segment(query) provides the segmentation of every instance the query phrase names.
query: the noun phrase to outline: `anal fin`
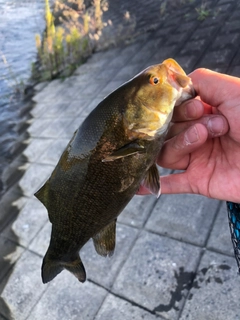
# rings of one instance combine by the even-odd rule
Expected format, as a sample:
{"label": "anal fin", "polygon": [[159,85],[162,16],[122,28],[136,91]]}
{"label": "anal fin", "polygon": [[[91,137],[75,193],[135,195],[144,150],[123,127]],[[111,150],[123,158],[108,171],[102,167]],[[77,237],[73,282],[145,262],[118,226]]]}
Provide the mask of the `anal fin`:
{"label": "anal fin", "polygon": [[116,227],[116,219],[109,224],[93,237],[94,246],[97,253],[102,256],[109,256],[109,257],[113,255],[115,247]]}

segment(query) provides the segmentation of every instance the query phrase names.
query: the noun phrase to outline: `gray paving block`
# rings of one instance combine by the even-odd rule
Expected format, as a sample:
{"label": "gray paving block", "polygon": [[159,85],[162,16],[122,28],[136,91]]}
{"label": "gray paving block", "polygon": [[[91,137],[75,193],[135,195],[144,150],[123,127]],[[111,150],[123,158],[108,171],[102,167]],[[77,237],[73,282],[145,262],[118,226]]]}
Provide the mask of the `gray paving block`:
{"label": "gray paving block", "polygon": [[19,246],[18,246],[13,242],[1,236],[0,237],[0,253],[1,251],[0,258],[0,282],[9,270],[13,265],[19,258],[23,252],[25,250]]}
{"label": "gray paving block", "polygon": [[53,166],[45,164],[42,164],[32,163],[21,179],[18,184],[22,191],[24,195],[31,197],[43,184],[48,179],[54,168]]}
{"label": "gray paving block", "polygon": [[122,80],[122,82],[125,82],[132,78],[144,69],[142,69],[142,64],[140,63],[135,63],[137,64],[132,63],[134,64],[123,66],[125,67],[121,68],[114,78],[116,80]]}
{"label": "gray paving block", "polygon": [[69,138],[65,138],[67,139],[58,139],[53,141],[52,143],[44,152],[40,153],[39,152],[39,156],[36,162],[40,163],[49,164],[55,166],[56,166],[57,162],[59,161],[60,157],[67,146],[69,142]]}
{"label": "gray paving block", "polygon": [[41,137],[41,133],[49,126],[52,124],[53,120],[52,119],[48,119],[36,118],[38,119],[33,119],[31,124],[27,131],[31,137]]}
{"label": "gray paving block", "polygon": [[[86,85],[86,86],[81,92],[81,96],[86,97],[84,96],[88,97],[90,94],[92,98],[96,97],[99,93],[109,81],[109,80],[104,81],[92,80],[92,83],[90,85]],[[89,77],[91,78],[90,74]]]}
{"label": "gray paving block", "polygon": [[203,257],[196,277],[194,281],[182,313],[180,320],[193,320],[197,319],[212,320],[239,320],[239,308],[240,280],[234,259],[223,255],[210,252],[207,251]]}
{"label": "gray paving block", "polygon": [[69,128],[71,128],[71,123],[72,123],[74,119],[72,118],[58,118],[53,120],[52,119],[51,123],[48,123],[42,131],[38,133],[38,137],[45,138],[57,138],[62,136],[60,135],[63,135],[69,132]]}
{"label": "gray paving block", "polygon": [[220,201],[210,199],[196,195],[162,195],[158,201],[146,225],[146,229],[181,240],[182,240],[199,245],[204,245],[209,233],[209,229],[212,223]]}
{"label": "gray paving block", "polygon": [[[121,80],[113,80],[106,84],[106,86],[101,90],[101,94],[103,94],[107,96],[108,95],[119,87],[123,84],[123,81]],[[118,78],[118,76],[115,77]]]}
{"label": "gray paving block", "polygon": [[62,89],[61,84],[62,84],[62,80],[60,79],[55,79],[57,80],[52,80],[44,89],[36,94],[32,99],[33,101],[38,102],[54,101],[55,100],[56,102],[58,91],[60,91]]}
{"label": "gray paving block", "polygon": [[19,212],[19,211],[23,206],[28,198],[24,197],[23,198],[22,190],[17,186],[19,185],[15,185],[9,189],[3,196],[1,199],[0,204],[0,231],[7,226],[8,223],[15,217],[16,217]]}
{"label": "gray paving block", "polygon": [[72,117],[75,119],[75,117],[78,117],[87,105],[89,103],[89,99],[83,99],[79,98],[73,100],[71,99],[67,105],[65,107],[64,113],[61,114],[60,117],[65,117],[69,118]]}
{"label": "gray paving block", "polygon": [[35,162],[44,151],[48,149],[49,146],[53,143],[54,139],[48,138],[43,139],[39,138],[32,138],[29,142],[28,146],[26,148],[23,152],[23,154],[26,158],[25,160],[29,162]]}
{"label": "gray paving block", "polygon": [[13,223],[5,228],[2,234],[9,239],[23,246],[27,247],[36,235],[42,228],[45,224],[48,218],[45,207],[36,198],[32,198],[27,200],[24,206],[21,210]]}
{"label": "gray paving block", "polygon": [[42,117],[53,104],[55,102],[48,102],[38,101],[38,102],[34,104],[32,110],[31,108],[30,114],[35,118]]}
{"label": "gray paving block", "polygon": [[36,255],[26,251],[21,257],[12,272],[1,294],[2,300],[0,298],[0,309],[3,315],[7,317],[9,314],[4,314],[5,310],[9,309],[11,311],[13,319],[21,320],[25,320],[33,307],[37,302],[46,288],[48,288],[42,284],[41,279],[40,273],[41,267],[41,259]]}
{"label": "gray paving block", "polygon": [[157,200],[158,199],[154,196],[152,195],[144,196],[137,195],[133,197],[133,198],[119,216],[118,221],[122,223],[126,224],[140,228],[142,228],[150,214]]}
{"label": "gray paving block", "polygon": [[224,49],[218,50],[210,52],[206,52],[204,56],[199,64],[200,67],[205,67],[210,68],[222,66],[228,66],[229,62],[233,57],[235,53],[235,50],[232,50],[228,48],[226,48]]}
{"label": "gray paving block", "polygon": [[173,57],[180,65],[184,70],[187,74],[188,73],[192,71],[194,66],[197,61],[197,56],[195,55],[191,55],[189,54],[185,56],[181,56],[177,54],[178,55],[174,55]]}
{"label": "gray paving block", "polygon": [[116,294],[150,310],[164,317],[164,318],[173,320],[177,318],[185,298],[190,284],[195,272],[199,258],[200,248],[195,247],[178,241],[163,237],[143,231],[132,250],[114,283],[113,290]]}
{"label": "gray paving block", "polygon": [[212,230],[207,244],[207,248],[212,249],[217,251],[228,255],[232,254],[233,255],[234,253],[231,238],[228,219],[228,215],[226,206],[226,202],[223,202],[220,208]]}
{"label": "gray paving block", "polygon": [[[40,231],[34,238],[32,242],[30,243],[29,248],[31,251],[35,252],[39,255],[44,256],[48,248],[50,240],[51,230],[52,224],[48,221],[47,221]],[[46,208],[45,210],[46,214],[48,214]]]}
{"label": "gray paving block", "polygon": [[111,287],[114,281],[116,276],[129,253],[138,233],[138,230],[130,227],[119,224],[117,224],[116,237],[116,246],[115,251],[113,256],[109,258],[102,257],[98,255],[95,251],[93,244],[91,239],[81,250],[80,255],[86,269],[87,274],[87,278],[107,288]]}
{"label": "gray paving block", "polygon": [[95,318],[95,320],[114,320],[112,319],[118,320],[122,319],[127,320],[137,320],[142,319],[146,320],[163,319],[157,315],[151,313],[146,311],[138,306],[134,304],[132,304],[127,301],[115,296],[109,293]]}
{"label": "gray paving block", "polygon": [[240,63],[239,61],[239,66],[236,66],[232,68],[231,75],[238,77],[240,77]]}
{"label": "gray paving block", "polygon": [[93,320],[107,293],[103,288],[89,282],[83,284],[78,281],[74,276],[69,273],[65,272],[62,276],[53,280],[50,284],[46,291],[29,316],[29,319],[34,320],[50,320],[48,319],[61,320],[66,319],[77,320],[81,319],[86,320]]}
{"label": "gray paving block", "polygon": [[49,118],[54,119],[59,117],[65,110],[69,102],[68,103],[60,101],[51,101],[53,102],[48,103],[50,102],[45,103],[46,107],[45,106],[43,113],[42,111],[40,115],[38,112],[38,117],[46,119]]}
{"label": "gray paving block", "polygon": [[26,163],[27,159],[24,155],[25,154],[20,154],[14,161],[10,163],[6,169],[4,171],[2,175],[2,182],[3,180],[6,188],[6,190],[13,186],[19,181],[25,172],[29,167],[30,163]]}

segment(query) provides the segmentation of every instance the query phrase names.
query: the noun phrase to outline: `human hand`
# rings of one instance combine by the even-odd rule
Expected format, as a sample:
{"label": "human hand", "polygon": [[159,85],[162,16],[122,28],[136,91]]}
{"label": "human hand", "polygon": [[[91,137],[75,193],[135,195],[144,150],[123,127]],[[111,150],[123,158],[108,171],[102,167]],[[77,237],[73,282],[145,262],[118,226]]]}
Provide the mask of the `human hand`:
{"label": "human hand", "polygon": [[[206,69],[198,69],[189,75],[192,79],[194,87],[201,100],[193,99],[188,101],[176,108],[173,118],[173,124],[170,130],[166,141],[160,153],[157,161],[160,166],[167,168],[178,170],[184,170],[183,172],[161,177],[161,189],[162,193],[190,193],[199,194],[213,198],[236,202],[240,202],[240,79],[211,71]],[[146,194],[150,193],[142,187],[138,194]]]}

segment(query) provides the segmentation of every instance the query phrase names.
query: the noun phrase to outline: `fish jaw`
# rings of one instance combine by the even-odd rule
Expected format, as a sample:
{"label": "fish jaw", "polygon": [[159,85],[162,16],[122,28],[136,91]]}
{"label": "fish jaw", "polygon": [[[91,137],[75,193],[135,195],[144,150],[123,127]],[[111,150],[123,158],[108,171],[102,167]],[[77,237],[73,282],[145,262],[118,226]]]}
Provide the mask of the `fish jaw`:
{"label": "fish jaw", "polygon": [[196,92],[194,88],[190,77],[188,77],[184,71],[177,62],[173,59],[170,58],[162,62],[168,69],[168,81],[170,85],[178,91],[175,104],[174,106],[178,106],[179,105],[186,100],[193,98],[196,96]]}
{"label": "fish jaw", "polygon": [[157,136],[166,132],[172,117],[174,107],[179,105],[184,101],[196,96],[196,94],[190,78],[186,74],[174,59],[168,59],[158,65],[151,66],[135,77],[133,81],[135,88],[138,84],[139,89],[134,91],[133,97],[128,97],[129,103],[124,115],[125,126],[128,131],[128,135],[140,138],[145,138],[149,140],[153,139]]}

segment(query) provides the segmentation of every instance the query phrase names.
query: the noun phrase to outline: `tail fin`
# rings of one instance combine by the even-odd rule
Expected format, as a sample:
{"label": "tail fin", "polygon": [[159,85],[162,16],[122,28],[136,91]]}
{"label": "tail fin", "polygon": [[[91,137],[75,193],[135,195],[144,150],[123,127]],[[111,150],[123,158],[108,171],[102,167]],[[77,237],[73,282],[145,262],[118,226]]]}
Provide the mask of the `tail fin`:
{"label": "tail fin", "polygon": [[81,282],[85,282],[86,278],[86,274],[85,269],[81,260],[79,256],[77,256],[75,260],[67,262],[62,261],[54,260],[48,257],[48,253],[47,253],[43,260],[42,269],[42,279],[43,283],[46,283],[50,281],[56,277],[63,269],[65,269],[69,271]]}

